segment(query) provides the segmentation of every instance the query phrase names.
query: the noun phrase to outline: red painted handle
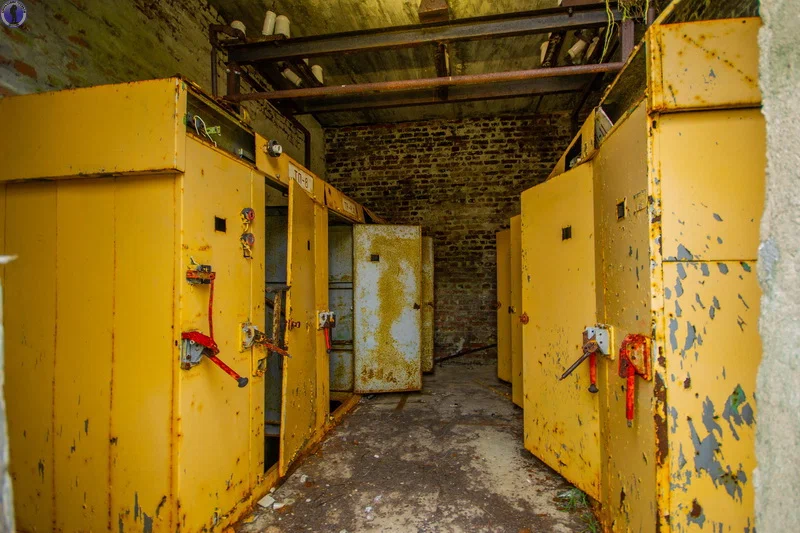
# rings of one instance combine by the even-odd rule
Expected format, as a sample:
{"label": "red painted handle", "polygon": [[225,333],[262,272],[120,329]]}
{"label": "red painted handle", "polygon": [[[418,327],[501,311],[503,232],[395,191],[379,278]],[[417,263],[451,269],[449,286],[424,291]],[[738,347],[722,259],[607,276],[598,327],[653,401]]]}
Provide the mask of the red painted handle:
{"label": "red painted handle", "polygon": [[210,355],[206,354],[206,357],[209,359],[220,368],[237,381],[240,388],[245,387],[248,383],[248,378],[242,377],[226,364],[215,355]]}
{"label": "red painted handle", "polygon": [[590,371],[590,386],[588,390],[593,393],[598,392],[597,383],[597,357],[596,352],[592,352],[589,357]]}
{"label": "red painted handle", "polygon": [[326,346],[326,351],[330,352],[332,348],[331,335],[330,328],[323,328]]}
{"label": "red painted handle", "polygon": [[626,417],[628,426],[631,428],[634,417],[634,407],[635,385],[635,370],[633,366],[629,364],[628,368],[626,394]]}

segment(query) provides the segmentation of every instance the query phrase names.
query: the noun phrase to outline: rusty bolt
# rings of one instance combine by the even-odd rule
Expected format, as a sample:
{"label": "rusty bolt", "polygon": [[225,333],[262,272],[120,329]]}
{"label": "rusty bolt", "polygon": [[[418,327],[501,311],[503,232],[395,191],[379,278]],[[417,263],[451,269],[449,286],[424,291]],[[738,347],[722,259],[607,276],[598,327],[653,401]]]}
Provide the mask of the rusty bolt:
{"label": "rusty bolt", "polygon": [[529,323],[529,318],[526,312],[523,312],[519,319],[522,324],[525,325]]}

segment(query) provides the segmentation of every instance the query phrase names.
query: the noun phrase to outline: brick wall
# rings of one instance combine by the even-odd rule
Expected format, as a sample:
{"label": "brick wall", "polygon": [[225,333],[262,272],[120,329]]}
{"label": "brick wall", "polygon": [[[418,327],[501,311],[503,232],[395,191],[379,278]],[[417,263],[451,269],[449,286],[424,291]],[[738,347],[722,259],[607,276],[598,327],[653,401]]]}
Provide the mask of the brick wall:
{"label": "brick wall", "polygon": [[496,333],[495,301],[496,293],[495,232],[508,225],[508,218],[519,213],[519,193],[544,180],[571,139],[569,116],[541,115],[533,117],[506,117],[349,127],[326,130],[326,166],[328,181],[393,223],[422,225],[424,234],[433,236],[435,241],[436,353],[440,356],[456,352],[463,347],[478,346],[494,342]]}
{"label": "brick wall", "polygon": [[[208,39],[208,24],[225,22],[205,0],[27,0],[27,20],[20,28],[12,29],[0,23],[0,97],[11,95],[165,77],[180,73],[198,84],[210,93],[210,45]],[[268,103],[251,103],[246,105],[252,117],[254,128],[266,137],[279,139],[289,155],[302,162],[304,158],[303,135]],[[324,139],[321,127],[312,117],[299,117],[312,134],[312,170],[324,176]],[[219,67],[220,88],[225,89],[225,68]]]}

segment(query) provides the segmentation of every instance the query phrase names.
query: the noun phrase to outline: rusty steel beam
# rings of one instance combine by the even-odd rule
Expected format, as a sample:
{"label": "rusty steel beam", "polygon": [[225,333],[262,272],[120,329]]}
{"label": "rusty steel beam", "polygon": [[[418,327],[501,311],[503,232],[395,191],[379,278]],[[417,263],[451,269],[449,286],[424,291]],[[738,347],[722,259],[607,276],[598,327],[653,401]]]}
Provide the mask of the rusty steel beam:
{"label": "rusty steel beam", "polygon": [[300,98],[309,98],[398,91],[420,89],[432,89],[445,86],[475,85],[519,81],[605,72],[613,72],[621,70],[623,62],[582,65],[492,73],[417,79],[322,87],[316,88],[305,88],[266,92],[256,92],[244,94],[231,94],[224,98],[232,103],[251,100],[288,100]]}
{"label": "rusty steel beam", "polygon": [[[296,114],[315,114],[394,108],[504,99],[519,97],[531,97],[539,95],[579,91],[592,81],[592,75],[584,75],[559,78],[549,78],[520,82],[511,82],[486,86],[477,86],[456,88],[450,92],[446,100],[441,100],[438,94],[432,94],[428,91],[420,91],[386,94],[349,96],[332,99],[327,98],[309,102],[305,100]],[[299,100],[293,100],[292,103],[299,104]]]}
{"label": "rusty steel beam", "polygon": [[[230,60],[242,64],[247,64],[265,61],[269,62],[390,49],[403,48],[460,41],[497,38],[607,26],[609,22],[606,7],[602,6],[559,8],[464,19],[447,22],[394,27],[289,39],[279,42],[232,44],[226,45]],[[618,9],[612,9],[612,18],[617,22],[622,19]]]}

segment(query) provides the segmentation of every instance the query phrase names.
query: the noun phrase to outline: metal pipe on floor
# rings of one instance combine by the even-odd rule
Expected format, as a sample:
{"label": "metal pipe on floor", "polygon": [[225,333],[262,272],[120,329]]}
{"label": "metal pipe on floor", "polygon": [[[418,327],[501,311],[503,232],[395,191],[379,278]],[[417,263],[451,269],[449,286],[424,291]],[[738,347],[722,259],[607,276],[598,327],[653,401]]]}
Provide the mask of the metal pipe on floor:
{"label": "metal pipe on floor", "polygon": [[334,86],[317,87],[231,95],[225,97],[226,101],[235,102],[254,100],[288,100],[293,99],[335,96],[420,89],[431,89],[439,87],[483,84],[530,80],[544,78],[620,71],[623,66],[623,62],[608,63],[533,69],[506,72],[417,79]]}

